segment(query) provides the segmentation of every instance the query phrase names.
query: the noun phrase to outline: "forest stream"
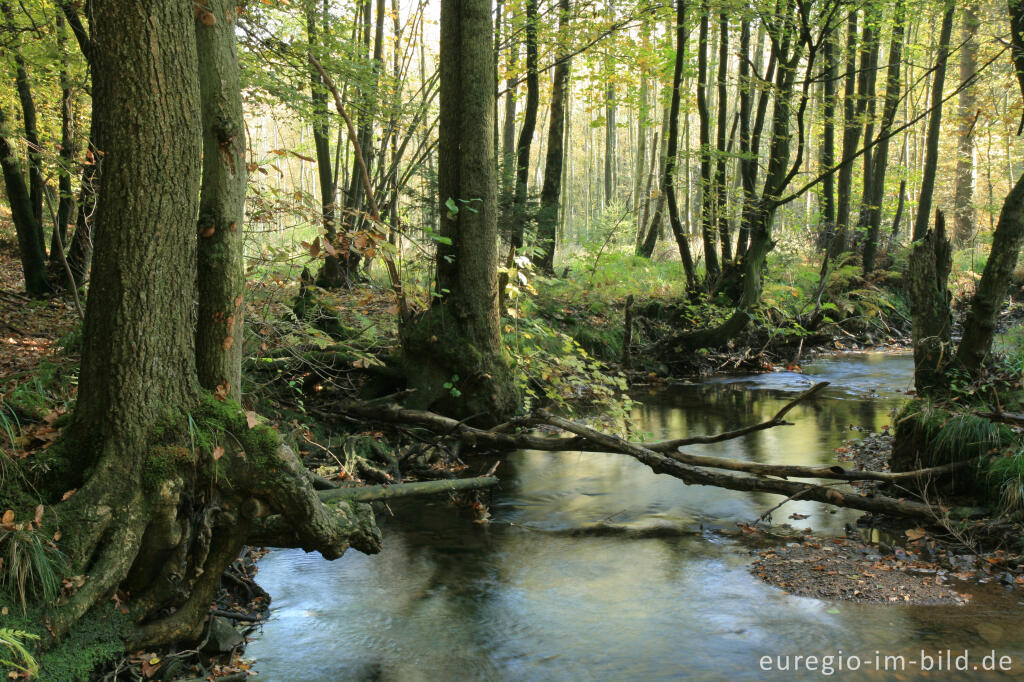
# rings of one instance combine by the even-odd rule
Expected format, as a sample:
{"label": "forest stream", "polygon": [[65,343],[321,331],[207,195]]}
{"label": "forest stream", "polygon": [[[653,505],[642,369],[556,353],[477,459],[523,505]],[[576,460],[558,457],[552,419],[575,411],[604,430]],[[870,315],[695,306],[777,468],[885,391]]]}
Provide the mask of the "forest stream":
{"label": "forest stream", "polygon": [[[491,497],[491,523],[480,525],[442,499],[391,503],[394,517],[378,516],[385,539],[382,554],[368,556],[352,551],[333,563],[299,550],[272,551],[261,561],[258,581],[273,597],[270,620],[246,650],[262,680],[711,679],[820,678],[826,672],[765,672],[764,655],[774,671],[779,656],[832,656],[834,673],[844,679],[917,678],[927,655],[958,656],[969,650],[971,671],[931,673],[944,679],[974,679],[985,655],[1012,656],[1017,675],[1024,664],[1024,600],[996,584],[962,586],[972,597],[967,606],[884,606],[831,602],[794,596],[763,583],[748,569],[759,548],[737,530],[737,523],[752,523],[781,498],[684,484],[622,455],[572,452],[550,453],[523,451],[506,458],[498,472],[503,484]],[[643,404],[634,410],[635,428],[656,438],[713,433],[767,419],[815,380],[832,382],[822,394],[797,406],[787,417],[794,425],[757,432],[737,440],[691,448],[691,452],[770,463],[830,464],[843,440],[863,436],[851,426],[877,431],[887,425],[912,384],[912,359],[907,355],[865,352],[821,359],[796,372],[719,377],[638,394]],[[823,535],[839,535],[860,513],[794,500],[774,513],[774,523],[808,527]],[[906,656],[904,671],[880,672],[888,656]],[[838,667],[853,656],[862,668],[856,675]]]}

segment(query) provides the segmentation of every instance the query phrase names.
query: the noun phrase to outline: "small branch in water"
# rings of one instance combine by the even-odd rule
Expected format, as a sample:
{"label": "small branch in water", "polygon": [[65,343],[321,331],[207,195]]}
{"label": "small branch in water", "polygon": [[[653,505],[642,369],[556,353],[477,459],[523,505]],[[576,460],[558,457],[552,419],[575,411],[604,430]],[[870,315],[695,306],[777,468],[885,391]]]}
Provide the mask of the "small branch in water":
{"label": "small branch in water", "polygon": [[324,502],[348,501],[353,502],[365,502],[459,491],[483,489],[495,486],[500,480],[491,475],[478,477],[462,479],[451,479],[391,485],[375,485],[317,491],[318,498]]}

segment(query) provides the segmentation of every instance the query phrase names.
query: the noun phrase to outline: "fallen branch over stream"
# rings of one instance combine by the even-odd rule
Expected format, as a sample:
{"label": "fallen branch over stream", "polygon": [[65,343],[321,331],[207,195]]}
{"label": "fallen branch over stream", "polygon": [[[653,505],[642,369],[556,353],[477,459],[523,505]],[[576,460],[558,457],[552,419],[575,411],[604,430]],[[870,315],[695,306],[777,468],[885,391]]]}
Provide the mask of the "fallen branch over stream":
{"label": "fallen branch over stream", "polygon": [[321,501],[328,502],[346,501],[357,502],[364,502],[395,499],[404,497],[421,496],[449,492],[483,489],[495,486],[500,480],[492,475],[462,479],[447,479],[391,485],[376,485],[340,488],[318,491],[317,494]]}
{"label": "fallen branch over stream", "polygon": [[637,459],[656,472],[673,476],[689,484],[708,485],[736,490],[754,492],[767,492],[872,512],[896,514],[902,516],[932,519],[942,517],[942,508],[914,501],[878,496],[867,496],[813,484],[801,483],[756,476],[740,476],[713,472],[678,461],[662,454],[612,435],[602,433],[584,425],[551,414],[545,410],[540,410],[536,413],[547,423],[599,444],[609,451],[621,452]]}
{"label": "fallen branch over stream", "polygon": [[[886,482],[927,481],[974,463],[967,461],[900,473],[849,470],[836,466],[775,465],[679,452],[683,445],[717,443],[766,429],[789,424],[783,418],[797,404],[820,391],[828,384],[824,382],[815,385],[789,402],[767,421],[720,434],[651,442],[631,442],[541,410],[488,431],[439,414],[387,405],[378,400],[368,403],[343,403],[337,407],[345,415],[410,427],[424,428],[444,438],[455,440],[470,448],[490,450],[531,449],[545,451],[580,451],[618,453],[634,457],[656,472],[673,476],[687,483],[751,492],[765,492],[865,511],[925,519],[941,518],[945,511],[942,507],[912,500],[838,490],[826,485],[785,480],[789,478],[809,478],[848,481],[868,480]],[[558,428],[574,436],[546,436],[528,432],[516,432],[515,428],[528,428],[542,425]],[[737,471],[753,475],[740,476],[710,469]],[[338,418],[336,414],[318,412],[319,416]]]}

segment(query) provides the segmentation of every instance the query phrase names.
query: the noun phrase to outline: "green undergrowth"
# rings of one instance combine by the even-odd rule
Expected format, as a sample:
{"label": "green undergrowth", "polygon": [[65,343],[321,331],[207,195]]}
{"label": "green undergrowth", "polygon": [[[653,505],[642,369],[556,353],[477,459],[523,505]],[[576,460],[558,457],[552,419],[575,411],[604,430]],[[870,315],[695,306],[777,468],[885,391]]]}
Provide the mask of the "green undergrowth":
{"label": "green undergrowth", "polygon": [[951,404],[940,405],[924,400],[915,400],[907,404],[898,415],[893,454],[893,468],[898,471],[937,466],[957,461],[977,460],[977,465],[953,472],[953,491],[968,495],[991,506],[999,515],[1018,520],[1024,518],[1024,435],[1005,424],[995,422]]}
{"label": "green undergrowth", "polygon": [[[38,672],[34,678],[44,682],[77,682],[91,679],[94,672],[102,666],[118,659],[124,654],[124,639],[131,627],[130,618],[112,603],[95,607],[84,617],[57,643],[51,643],[44,626],[45,616],[43,609],[37,602],[23,614],[10,595],[0,589],[0,612],[4,612],[2,629],[17,634],[18,641],[33,662],[38,665]],[[0,637],[0,659],[5,658],[2,636]],[[51,648],[43,650],[43,642],[54,644]]]}

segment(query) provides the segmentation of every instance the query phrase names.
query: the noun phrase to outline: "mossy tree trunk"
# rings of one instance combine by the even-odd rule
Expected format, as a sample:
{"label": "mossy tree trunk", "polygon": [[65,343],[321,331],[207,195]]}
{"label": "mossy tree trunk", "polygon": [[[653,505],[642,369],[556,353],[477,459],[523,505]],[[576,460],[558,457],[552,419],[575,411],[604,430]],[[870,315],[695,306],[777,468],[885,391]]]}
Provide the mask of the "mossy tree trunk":
{"label": "mossy tree trunk", "polygon": [[944,377],[945,369],[952,358],[950,296],[947,285],[952,263],[950,243],[945,233],[945,221],[942,213],[936,211],[935,228],[913,243],[905,277],[912,317],[915,376],[915,386],[919,396],[939,391],[945,386]]}
{"label": "mossy tree trunk", "polygon": [[[351,545],[368,552],[379,548],[379,535],[368,513],[350,504],[331,510],[320,503],[297,457],[270,428],[250,425],[237,402],[200,391],[192,316],[197,258],[196,233],[202,142],[199,66],[194,24],[197,18],[218,64],[204,64],[204,75],[228,76],[235,7],[221,0],[198,6],[167,0],[151,0],[141,12],[135,0],[94,0],[91,7],[97,145],[106,152],[96,220],[92,289],[87,304],[77,407],[62,440],[53,446],[48,505],[72,572],[89,576],[82,586],[47,607],[50,632],[60,638],[94,607],[106,603],[118,589],[131,594],[128,606],[136,627],[126,644],[132,647],[196,639],[223,571],[246,542],[301,547],[335,559]],[[214,140],[220,163],[230,164],[231,148],[221,151],[222,137]],[[220,122],[231,132],[231,104]],[[218,90],[222,104],[238,96]],[[212,182],[223,169],[209,168]],[[60,502],[62,490],[77,490]]]}
{"label": "mossy tree trunk", "polygon": [[233,0],[206,0],[206,6],[197,13],[196,29],[203,141],[203,169],[198,224],[198,316],[196,340],[196,364],[201,387],[237,401],[241,396],[241,361],[243,344],[244,284],[243,224],[247,174],[244,155],[246,147],[238,64],[235,45],[235,4]]}
{"label": "mossy tree trunk", "polygon": [[441,233],[447,243],[439,243],[436,257],[437,279],[433,306],[418,318],[405,322],[402,332],[405,363],[416,406],[430,406],[462,416],[481,416],[485,420],[499,419],[517,409],[518,401],[501,341],[497,271],[498,256],[496,163],[493,145],[493,73],[492,26],[489,0],[443,0],[441,7],[440,65],[439,198],[442,216]]}

